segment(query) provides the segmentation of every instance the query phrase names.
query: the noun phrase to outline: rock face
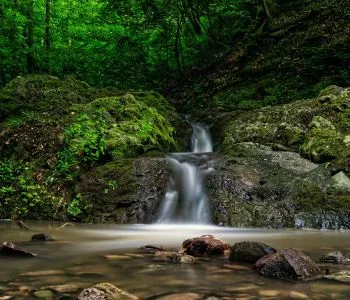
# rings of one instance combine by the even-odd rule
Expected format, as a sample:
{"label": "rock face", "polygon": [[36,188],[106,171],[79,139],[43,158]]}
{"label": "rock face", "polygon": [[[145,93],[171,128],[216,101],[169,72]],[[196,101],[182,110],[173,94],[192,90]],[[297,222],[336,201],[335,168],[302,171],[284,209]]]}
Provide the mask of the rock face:
{"label": "rock face", "polygon": [[296,227],[327,228],[331,229],[350,228],[350,183],[349,179],[350,165],[350,138],[348,134],[350,127],[349,117],[350,107],[350,89],[331,87],[323,91],[318,98],[294,102],[289,104],[241,112],[226,113],[217,117],[212,130],[217,134],[213,136],[218,147],[218,153],[215,157],[215,171],[207,176],[206,188],[216,224],[243,227],[247,226],[258,227]]}
{"label": "rock face", "polygon": [[271,278],[286,279],[300,280],[309,278],[313,276],[319,275],[321,271],[317,265],[312,261],[310,257],[299,251],[295,249],[284,249],[274,254],[268,255],[258,260],[255,264],[255,268],[263,275]]}
{"label": "rock face", "polygon": [[15,248],[17,247],[12,243],[6,242],[1,246],[0,247],[0,257],[10,257],[27,258],[31,258],[35,257],[35,255],[31,253]]}
{"label": "rock face", "polygon": [[254,263],[261,258],[269,254],[277,253],[275,249],[263,243],[256,242],[252,242],[246,241],[248,242],[242,242],[234,244],[231,248],[231,252],[229,258],[230,261],[239,262],[250,263]]}
{"label": "rock face", "polygon": [[195,238],[184,241],[182,246],[186,254],[196,257],[200,257],[214,255],[224,255],[225,251],[229,249],[229,245],[225,242],[211,235],[206,235],[199,237]]}
{"label": "rock face", "polygon": [[328,253],[321,258],[320,261],[324,263],[343,264],[350,264],[350,257],[346,255],[345,255],[340,251],[336,251]]}
{"label": "rock face", "polygon": [[164,197],[168,182],[169,174],[168,164],[165,158],[150,158],[146,157],[135,159],[121,159],[117,161],[109,163],[84,174],[77,186],[77,190],[80,195],[89,202],[93,204],[90,216],[86,216],[85,221],[127,223],[150,223],[156,218],[160,204]]}
{"label": "rock face", "polygon": [[91,288],[85,289],[79,294],[78,299],[79,300],[136,300],[139,298],[126,292],[121,290],[113,285],[109,283],[100,283]]}

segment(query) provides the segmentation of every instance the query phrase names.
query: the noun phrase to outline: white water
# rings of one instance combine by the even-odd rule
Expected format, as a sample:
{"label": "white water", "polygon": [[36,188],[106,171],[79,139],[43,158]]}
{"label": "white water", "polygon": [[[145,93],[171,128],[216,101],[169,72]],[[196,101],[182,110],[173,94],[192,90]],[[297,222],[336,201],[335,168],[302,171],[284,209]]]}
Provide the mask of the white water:
{"label": "white water", "polygon": [[205,153],[212,152],[212,145],[209,133],[205,126],[198,124],[192,124],[193,132],[191,140],[192,144],[191,146],[192,152],[186,153],[175,153],[169,155],[168,160],[171,167],[172,173],[166,194],[160,209],[158,223],[185,223],[206,224],[210,222],[210,215],[207,197],[204,191],[202,182],[203,176],[201,169],[195,163],[198,157],[192,153]]}

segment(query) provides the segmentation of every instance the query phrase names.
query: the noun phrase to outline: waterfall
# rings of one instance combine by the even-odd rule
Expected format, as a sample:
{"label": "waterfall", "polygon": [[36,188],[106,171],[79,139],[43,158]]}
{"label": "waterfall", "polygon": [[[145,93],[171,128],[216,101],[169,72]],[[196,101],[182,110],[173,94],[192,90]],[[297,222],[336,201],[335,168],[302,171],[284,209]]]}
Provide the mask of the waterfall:
{"label": "waterfall", "polygon": [[201,157],[207,153],[212,152],[212,145],[209,133],[206,127],[200,124],[191,124],[193,131],[191,141],[191,152],[185,153],[173,153],[168,155],[168,161],[172,172],[165,197],[161,205],[159,214],[158,223],[210,223],[210,215],[207,197],[203,189],[203,173],[199,165]]}

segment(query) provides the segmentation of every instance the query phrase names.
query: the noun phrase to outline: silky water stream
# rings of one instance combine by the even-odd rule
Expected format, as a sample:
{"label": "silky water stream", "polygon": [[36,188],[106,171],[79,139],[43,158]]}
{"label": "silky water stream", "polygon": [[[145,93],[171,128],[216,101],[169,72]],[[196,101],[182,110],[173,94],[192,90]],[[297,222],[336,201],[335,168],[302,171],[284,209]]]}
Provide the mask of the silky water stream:
{"label": "silky water stream", "polygon": [[[59,223],[27,223],[31,231],[22,231],[12,222],[0,222],[0,240],[14,242],[20,248],[38,255],[34,259],[10,259],[0,258],[0,299],[36,299],[35,291],[46,290],[55,286],[69,285],[65,291],[55,292],[48,299],[75,299],[82,289],[103,282],[109,282],[141,299],[183,300],[206,299],[244,300],[263,299],[312,299],[316,300],[343,299],[350,300],[350,285],[330,281],[320,280],[308,282],[293,282],[269,279],[261,276],[250,265],[231,263],[227,257],[216,257],[193,264],[172,264],[156,260],[153,254],[142,249],[145,244],[178,249],[186,239],[207,234],[211,234],[233,244],[240,241],[249,240],[264,242],[278,249],[291,247],[300,249],[317,262],[324,253],[334,250],[350,251],[350,231],[340,231],[252,229],[241,229],[210,226],[210,215],[206,195],[202,185],[203,176],[211,170],[200,163],[212,150],[209,134],[205,127],[200,125],[193,125],[192,152],[169,155],[169,162],[173,171],[165,198],[156,225],[97,225],[82,224],[61,228]],[[45,232],[55,239],[51,242],[29,242],[32,233]],[[333,265],[329,267],[331,271],[344,270],[350,271],[350,266]]]}

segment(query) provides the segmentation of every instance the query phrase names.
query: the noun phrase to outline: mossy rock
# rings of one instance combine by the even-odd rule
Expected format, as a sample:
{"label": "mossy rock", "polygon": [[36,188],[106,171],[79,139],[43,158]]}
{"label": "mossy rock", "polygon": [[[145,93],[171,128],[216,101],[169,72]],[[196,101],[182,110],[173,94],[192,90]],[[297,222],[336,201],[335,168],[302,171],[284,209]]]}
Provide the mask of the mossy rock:
{"label": "mossy rock", "polygon": [[308,158],[317,163],[321,163],[330,161],[334,160],[339,156],[340,156],[346,147],[343,142],[343,138],[338,132],[334,130],[314,128],[308,132],[303,143],[300,148],[301,153],[304,157]]}

